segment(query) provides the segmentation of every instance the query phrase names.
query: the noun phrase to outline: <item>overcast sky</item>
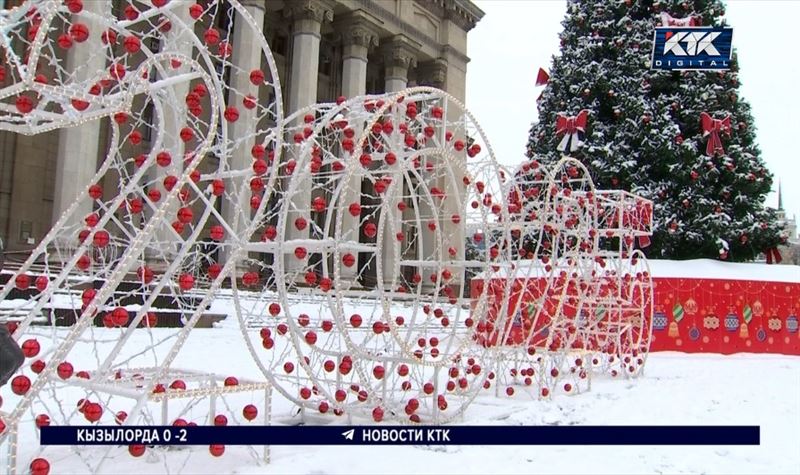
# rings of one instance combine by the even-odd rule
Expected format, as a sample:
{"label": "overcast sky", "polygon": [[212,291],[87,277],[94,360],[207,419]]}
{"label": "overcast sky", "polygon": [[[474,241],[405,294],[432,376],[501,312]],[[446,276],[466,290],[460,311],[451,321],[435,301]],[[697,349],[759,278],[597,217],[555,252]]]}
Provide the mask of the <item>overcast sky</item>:
{"label": "overcast sky", "polygon": [[[566,9],[566,0],[473,0],[487,14],[469,34],[468,53],[472,60],[468,65],[467,86],[467,105],[484,128],[500,162],[511,166],[523,160],[528,130],[537,113],[535,100],[541,89],[534,86],[538,67],[549,69],[551,56],[559,51],[558,37]],[[757,139],[767,166],[783,185],[784,209],[800,218],[800,156],[795,145],[800,135],[800,67],[791,50],[799,46],[796,37],[797,20],[800,16],[800,0],[728,0],[726,16],[734,31],[733,41],[740,61],[740,96],[751,104],[757,129]],[[766,201],[768,205],[777,206],[777,179],[773,191]]]}

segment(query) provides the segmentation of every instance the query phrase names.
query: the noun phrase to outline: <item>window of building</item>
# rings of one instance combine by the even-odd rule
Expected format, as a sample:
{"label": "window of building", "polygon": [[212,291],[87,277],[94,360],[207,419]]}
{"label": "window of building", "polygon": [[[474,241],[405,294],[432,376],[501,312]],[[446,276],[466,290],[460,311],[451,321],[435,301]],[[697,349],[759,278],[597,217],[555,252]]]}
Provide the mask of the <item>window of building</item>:
{"label": "window of building", "polygon": [[273,53],[284,57],[288,55],[288,37],[282,32],[275,32],[270,42],[270,47]]}
{"label": "window of building", "polygon": [[143,129],[143,136],[144,140],[149,142],[152,141],[153,124],[154,108],[152,102],[148,102],[143,110],[142,119],[145,123]]}

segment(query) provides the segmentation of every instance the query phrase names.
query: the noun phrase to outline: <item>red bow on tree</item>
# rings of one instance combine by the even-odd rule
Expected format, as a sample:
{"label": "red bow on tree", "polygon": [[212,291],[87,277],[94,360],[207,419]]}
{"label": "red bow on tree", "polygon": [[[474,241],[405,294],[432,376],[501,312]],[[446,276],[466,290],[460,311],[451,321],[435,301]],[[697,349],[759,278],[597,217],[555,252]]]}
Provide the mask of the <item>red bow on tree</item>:
{"label": "red bow on tree", "polygon": [[723,119],[714,119],[708,114],[704,112],[701,115],[701,122],[703,133],[703,138],[708,137],[706,152],[707,156],[712,156],[717,152],[724,154],[722,143],[720,136],[720,132],[724,132],[726,135],[730,135],[731,129],[731,125],[730,116],[727,116]]}
{"label": "red bow on tree", "polygon": [[557,135],[564,135],[557,148],[560,152],[575,151],[583,144],[579,135],[585,133],[588,119],[588,110],[582,110],[575,116],[568,116],[559,113],[557,117],[556,131]]}
{"label": "red bow on tree", "polygon": [[776,246],[765,251],[767,264],[773,264],[773,262],[776,264],[780,264],[782,260],[782,256]]}
{"label": "red bow on tree", "polygon": [[536,81],[535,86],[541,86],[546,84],[549,80],[549,75],[543,68],[539,68]]}
{"label": "red bow on tree", "polygon": [[699,20],[694,15],[684,18],[676,18],[665,12],[661,12],[661,18],[662,26],[669,27],[669,26],[686,27],[699,26]]}

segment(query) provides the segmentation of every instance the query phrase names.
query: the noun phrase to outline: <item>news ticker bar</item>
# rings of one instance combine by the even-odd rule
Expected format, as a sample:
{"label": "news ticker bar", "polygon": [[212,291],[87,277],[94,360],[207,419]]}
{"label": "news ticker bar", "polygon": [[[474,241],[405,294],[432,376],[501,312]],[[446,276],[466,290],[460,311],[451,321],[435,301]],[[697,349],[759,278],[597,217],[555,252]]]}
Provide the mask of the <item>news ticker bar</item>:
{"label": "news ticker bar", "polygon": [[45,426],[41,428],[41,445],[208,445],[213,444],[236,445],[502,445],[760,445],[760,426],[454,426],[442,427],[420,426],[254,426],[91,426]]}

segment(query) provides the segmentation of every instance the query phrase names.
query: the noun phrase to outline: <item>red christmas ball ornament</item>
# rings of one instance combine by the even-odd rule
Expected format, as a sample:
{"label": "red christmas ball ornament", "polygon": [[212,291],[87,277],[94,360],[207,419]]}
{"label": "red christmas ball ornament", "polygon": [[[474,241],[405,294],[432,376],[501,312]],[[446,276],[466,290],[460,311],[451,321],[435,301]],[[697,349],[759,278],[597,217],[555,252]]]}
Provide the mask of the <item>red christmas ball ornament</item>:
{"label": "red christmas ball ornament", "polygon": [[151,283],[155,275],[153,271],[148,267],[143,265],[138,268],[136,272],[138,278],[142,283],[147,284]]}
{"label": "red christmas ball ornament", "polygon": [[73,374],[74,369],[72,364],[68,362],[61,362],[57,367],[57,373],[60,378],[65,380],[71,377]]}
{"label": "red christmas ball ornament", "polygon": [[189,11],[190,15],[194,20],[199,20],[202,15],[204,10],[202,5],[195,3],[189,7]]}
{"label": "red christmas ball ornament", "polygon": [[136,20],[139,16],[139,12],[134,6],[129,4],[124,8],[123,12],[126,19],[130,21]]}
{"label": "red christmas ball ornament", "polygon": [[251,404],[247,404],[249,405],[244,406],[242,413],[244,418],[249,421],[250,421],[254,420],[257,416],[258,414],[258,410],[255,405]]}
{"label": "red christmas ball ornament", "polygon": [[268,308],[270,315],[274,317],[280,314],[281,310],[281,308],[280,304],[276,303],[271,303]]}
{"label": "red christmas ball ornament", "polygon": [[109,68],[109,73],[112,78],[116,80],[120,80],[124,78],[126,74],[126,71],[124,65],[119,63],[113,63]]}
{"label": "red christmas ball ornament", "polygon": [[383,366],[379,365],[373,368],[373,375],[377,380],[383,379],[383,378],[385,374],[385,369]]}
{"label": "red christmas ball ornament", "polygon": [[103,409],[101,405],[97,403],[87,402],[84,406],[83,414],[87,421],[92,422],[96,422],[100,420],[103,413]]}
{"label": "red christmas ball ornament", "polygon": [[126,411],[118,411],[115,415],[115,421],[118,425],[122,425],[127,419],[128,415]]}
{"label": "red christmas ball ornament", "polygon": [[98,199],[102,198],[103,192],[102,186],[101,186],[97,184],[92,184],[89,188],[88,192],[90,197],[95,200],[100,200]]}
{"label": "red christmas ball ornament", "polygon": [[320,197],[315,197],[312,201],[312,207],[316,212],[320,213],[324,212],[327,206],[327,204],[324,198]]}
{"label": "red christmas ball ornament", "polygon": [[372,222],[369,222],[364,225],[363,231],[365,235],[369,238],[374,238],[377,234],[377,228],[376,224]]}
{"label": "red christmas ball ornament", "polygon": [[299,246],[295,248],[294,253],[295,257],[298,259],[304,259],[307,255],[307,251],[304,247],[300,246]]}
{"label": "red christmas ball ornament", "polygon": [[40,414],[36,416],[35,420],[35,424],[37,428],[40,428],[45,426],[49,426],[51,421],[49,416],[46,414]]}
{"label": "red christmas ball ornament", "polygon": [[227,41],[221,41],[218,46],[218,55],[223,58],[226,58],[232,55],[233,47],[231,43]]}
{"label": "red christmas ball ornament", "polygon": [[229,122],[235,122],[237,121],[239,117],[239,113],[238,109],[234,106],[227,106],[223,114],[225,119]]}
{"label": "red christmas ball ornament", "polygon": [[362,317],[358,314],[352,314],[349,320],[351,325],[355,328],[356,328],[360,327],[363,321]]}
{"label": "red christmas ball ornament", "polygon": [[37,103],[31,98],[27,96],[22,95],[17,97],[15,101],[15,106],[18,111],[23,114],[29,113],[33,110]]}
{"label": "red christmas ball ornament", "polygon": [[191,208],[187,207],[183,207],[178,210],[177,215],[178,221],[184,224],[188,224],[192,222],[193,218],[193,212]]}
{"label": "red christmas ball ornament", "polygon": [[179,285],[182,291],[187,291],[191,290],[194,286],[194,277],[189,274],[182,274],[179,278]]}
{"label": "red christmas ball ornament", "polygon": [[360,216],[361,212],[361,205],[358,203],[351,203],[348,208],[348,213],[349,211],[350,215],[355,217]]}
{"label": "red christmas ball ornament", "polygon": [[214,225],[210,228],[210,232],[209,232],[211,239],[218,242],[223,240],[225,235],[224,228],[220,225]]}
{"label": "red christmas ball ornament", "polygon": [[347,267],[351,267],[354,265],[356,260],[354,255],[350,253],[346,253],[342,258],[342,263]]}
{"label": "red christmas ball ornament", "polygon": [[81,23],[75,23],[70,26],[69,30],[69,34],[72,39],[77,42],[81,43],[87,40],[89,36],[89,28],[85,24]]}
{"label": "red christmas ball ornament", "polygon": [[211,455],[215,457],[219,457],[223,455],[225,451],[225,446],[221,444],[213,444],[209,446],[209,451]]}
{"label": "red christmas ball ornament", "polygon": [[319,285],[320,289],[324,291],[325,292],[329,291],[332,287],[333,283],[331,279],[327,277],[324,277],[320,279],[320,283]]}
{"label": "red christmas ball ornament", "polygon": [[147,195],[150,201],[154,203],[155,203],[159,202],[162,196],[160,191],[155,188],[151,188],[153,189],[148,190]]}
{"label": "red christmas ball ornament", "polygon": [[118,36],[116,32],[112,29],[107,29],[101,33],[101,42],[106,45],[111,44],[116,44]]}
{"label": "red christmas ball ornament", "polygon": [[129,445],[128,450],[130,455],[134,457],[138,457],[142,456],[145,452],[146,448],[144,445],[140,444],[131,444],[133,445]]}
{"label": "red christmas ball ornament", "polygon": [[232,376],[230,376],[225,378],[224,382],[224,386],[229,387],[238,386],[239,382],[237,378]]}
{"label": "red christmas ball ornament", "polygon": [[228,424],[228,420],[226,416],[221,414],[218,415],[214,417],[214,425],[217,426],[227,426]]}
{"label": "red christmas ball ornament", "polygon": [[87,101],[82,100],[78,99],[71,99],[71,104],[76,110],[81,111],[82,111],[86,110],[89,106],[89,102]]}
{"label": "red christmas ball ornament", "polygon": [[194,138],[195,135],[193,130],[189,127],[184,127],[180,130],[179,135],[180,137],[183,142],[186,143],[190,141]]}
{"label": "red christmas ball ornament", "polygon": [[103,248],[109,244],[110,238],[109,233],[104,230],[99,230],[94,234],[93,239],[93,245],[99,248]]}
{"label": "red christmas ball ornament", "polygon": [[260,278],[259,273],[254,271],[245,272],[242,276],[242,283],[247,287],[254,287],[257,285]]}
{"label": "red christmas ball ornament", "polygon": [[310,331],[305,334],[304,338],[307,344],[311,345],[315,344],[317,340],[317,336],[315,332],[311,331]]}
{"label": "red christmas ball ornament", "polygon": [[215,45],[219,43],[220,39],[220,34],[218,30],[214,28],[208,28],[204,33],[204,41],[209,45]]}
{"label": "red christmas ball ornament", "polygon": [[156,161],[159,166],[164,167],[168,167],[172,162],[171,154],[167,151],[160,151],[156,156]]}
{"label": "red christmas ball ornament", "polygon": [[42,458],[36,458],[31,461],[30,466],[30,475],[49,475],[50,471],[50,464],[46,459]]}
{"label": "red christmas ball ornament", "polygon": [[255,85],[260,85],[264,83],[265,79],[265,73],[259,69],[255,69],[250,72],[249,77],[250,82]]}
{"label": "red christmas ball ornament", "polygon": [[45,369],[46,365],[45,361],[40,360],[36,360],[30,365],[31,369],[35,374],[39,374]]}
{"label": "red christmas ball ornament", "polygon": [[17,289],[22,290],[27,290],[30,286],[30,276],[23,274],[19,274],[15,279],[15,285]]}
{"label": "red christmas ball ornament", "polygon": [[70,12],[74,14],[80,13],[83,9],[83,1],[81,0],[67,0],[65,3]]}

